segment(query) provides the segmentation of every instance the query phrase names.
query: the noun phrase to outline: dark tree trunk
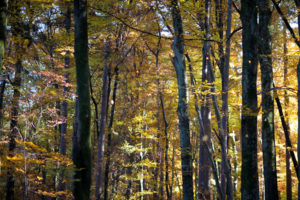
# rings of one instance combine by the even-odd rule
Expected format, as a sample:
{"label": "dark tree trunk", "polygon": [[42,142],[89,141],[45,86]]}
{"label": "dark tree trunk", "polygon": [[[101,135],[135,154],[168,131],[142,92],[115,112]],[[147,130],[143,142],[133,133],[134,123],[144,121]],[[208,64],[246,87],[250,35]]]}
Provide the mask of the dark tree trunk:
{"label": "dark tree trunk", "polygon": [[[19,101],[20,97],[21,77],[22,63],[20,59],[19,59],[15,65],[15,78],[13,84],[14,89],[13,91],[13,95],[11,113],[10,131],[9,136],[9,156],[12,157],[15,149],[16,147],[16,143],[15,138],[19,135],[19,131],[17,126],[18,122]],[[13,200],[15,199],[14,190],[14,182],[15,184],[14,177],[14,167],[9,167],[7,172],[7,176],[6,195],[6,200]]]}
{"label": "dark tree trunk", "polygon": [[186,70],[184,58],[184,39],[183,34],[182,21],[180,12],[177,0],[172,0],[171,3],[172,16],[173,20],[174,34],[174,39],[172,47],[174,53],[174,57],[172,59],[173,64],[176,70],[178,87],[178,93],[179,97],[178,102],[178,112],[179,124],[180,136],[181,158],[182,171],[183,189],[183,200],[192,200],[194,195],[193,194],[193,189],[192,156],[192,152],[190,140],[189,119],[188,107],[187,86],[188,86],[186,74]]}
{"label": "dark tree trunk", "polygon": [[106,45],[106,50],[104,70],[103,75],[102,96],[101,112],[100,117],[100,123],[99,121],[100,126],[100,130],[98,140],[97,164],[96,169],[96,187],[95,196],[97,200],[100,200],[101,195],[102,191],[103,174],[104,154],[104,145],[105,131],[107,116],[108,92],[109,82],[108,78],[109,78],[108,74],[109,72],[107,60],[109,56],[110,52],[110,42],[108,41]]}
{"label": "dark tree trunk", "polygon": [[[219,56],[220,58],[218,62],[221,74],[222,82],[222,115],[223,113],[221,125],[222,125],[222,132],[224,133],[224,137],[222,137],[223,141],[221,141],[224,148],[221,148],[221,151],[225,150],[226,152],[222,152],[222,155],[227,154],[227,126],[228,128],[225,114],[226,110],[228,107],[228,100],[228,96],[226,92],[228,88],[228,71],[227,69],[227,74],[225,74],[225,63],[224,59],[225,59],[223,44],[222,42],[218,44],[218,50]],[[223,30],[223,12],[222,8],[223,0],[215,0],[216,20],[219,36],[221,41],[222,41],[224,37]],[[226,164],[224,160],[223,156],[222,156],[220,173],[221,179],[221,184],[222,192],[225,196],[226,192],[226,182],[227,182],[225,173],[225,169],[224,169]],[[227,83],[227,89],[225,88]]]}
{"label": "dark tree trunk", "polygon": [[76,147],[76,153],[73,153],[73,160],[76,167],[73,184],[73,190],[74,198],[79,200],[88,200],[90,197],[91,175],[92,162],[91,155],[91,146],[90,123],[91,116],[90,109],[90,83],[88,57],[88,35],[87,12],[87,0],[74,0],[74,7],[75,29],[75,52],[76,72],[77,82],[78,114],[78,118],[77,137],[75,137],[76,141],[74,141],[74,147],[78,146]]}
{"label": "dark tree trunk", "polygon": [[165,143],[165,177],[166,185],[165,185],[167,197],[168,200],[170,200],[172,199],[172,195],[170,186],[169,173],[169,167],[168,158],[169,148],[168,131],[168,124],[165,110],[163,98],[162,94],[160,92],[160,99],[161,107],[164,123]]}
{"label": "dark tree trunk", "polygon": [[[215,80],[214,72],[213,71],[211,62],[209,59],[207,60],[208,64],[207,67],[210,74],[210,81],[209,83],[211,84],[210,89],[211,94],[212,98],[212,101],[215,112],[216,117],[219,131],[220,142],[221,148],[221,152],[222,164],[223,162],[222,169],[223,167],[226,183],[227,189],[227,199],[229,200],[233,198],[232,195],[233,188],[232,187],[232,181],[230,167],[226,149],[225,148],[227,145],[223,143],[225,136],[222,127],[222,121],[220,111],[218,106],[216,93],[214,84]],[[221,195],[221,199],[225,199],[225,195],[222,190]]]}
{"label": "dark tree trunk", "polygon": [[274,132],[274,104],[273,83],[272,58],[271,40],[272,40],[270,32],[271,12],[269,2],[268,0],[259,0],[259,58],[261,69],[262,93],[262,139],[263,161],[264,174],[265,190],[265,200],[277,200],[278,198],[277,178],[276,167],[275,137]]}
{"label": "dark tree trunk", "polygon": [[[298,124],[300,124],[300,57],[298,63],[297,68],[297,72],[298,90],[297,96],[298,100]],[[295,0],[295,3],[297,8],[298,14],[297,18],[298,22],[298,33],[300,36],[300,0]],[[300,155],[300,129],[298,126],[298,130],[297,149],[298,162],[299,161]],[[298,167],[297,171],[298,179],[299,181],[300,167],[298,164],[297,168]],[[300,190],[300,181],[298,184],[298,191]],[[299,200],[300,198],[300,192],[298,192],[298,198]],[[299,47],[299,44],[298,45]]]}
{"label": "dark tree trunk", "polygon": [[[11,24],[12,28],[11,30],[13,38],[17,40],[14,42],[15,47],[14,52],[17,60],[15,66],[15,77],[13,83],[12,82],[13,90],[12,105],[10,113],[11,122],[10,123],[10,131],[8,136],[9,142],[9,157],[12,157],[14,153],[16,147],[16,143],[15,139],[20,133],[18,128],[19,108],[19,102],[21,93],[20,93],[22,77],[21,78],[22,64],[22,58],[24,51],[22,47],[22,37],[20,37],[21,32],[22,28],[22,25],[16,23],[16,21],[21,20],[20,13],[20,7],[16,0],[11,2],[10,6],[11,12],[11,17],[13,22]],[[15,193],[15,185],[14,174],[15,170],[14,167],[8,167],[7,172],[6,195],[6,200],[12,200],[16,198]]]}
{"label": "dark tree trunk", "polygon": [[[68,98],[69,87],[67,85],[69,82],[68,78],[69,74],[68,70],[70,65],[70,52],[66,50],[66,54],[64,59],[65,65],[64,63],[64,68],[66,71],[64,76],[65,80],[65,82],[64,80],[65,85],[63,88],[63,97],[65,98],[62,103],[61,111],[62,117],[62,123],[60,127],[60,136],[59,153],[63,155],[66,155],[66,141],[67,127],[68,107],[68,103],[66,99]],[[71,22],[71,12],[70,3],[66,2],[67,9],[65,15],[65,28],[68,35],[70,34]],[[64,181],[64,169],[61,169],[59,176],[58,191],[64,191],[66,188]]]}
{"label": "dark tree trunk", "polygon": [[[211,107],[210,94],[208,93],[202,97],[203,104],[201,106],[201,113],[203,124],[203,130],[200,130],[200,137],[199,160],[199,181],[198,185],[199,189],[199,193],[198,198],[201,199],[205,199],[210,200],[210,189],[209,184],[211,168],[210,165],[208,148],[206,146],[206,145],[210,146],[211,130],[211,124],[210,120],[211,112]],[[207,66],[207,60],[210,59],[210,44],[207,40],[203,42],[202,57],[202,83],[209,82],[210,79]],[[207,0],[205,2],[205,13],[204,24],[203,20],[199,19],[200,23],[202,24],[201,28],[205,33],[205,38],[209,39],[210,35],[210,23],[211,1]],[[210,90],[206,86],[202,91],[204,92]]]}
{"label": "dark tree trunk", "polygon": [[257,0],[241,0],[241,16],[243,29],[242,36],[243,51],[242,94],[242,138],[241,136],[242,144],[242,170],[241,185],[242,199],[245,200],[259,199],[258,167],[257,166],[257,114],[258,110],[257,105],[257,90],[256,86],[257,78],[257,65],[258,61],[257,48],[257,35],[258,31],[257,18]]}
{"label": "dark tree trunk", "polygon": [[[202,145],[205,149],[207,153],[207,157],[209,161],[210,167],[211,165],[212,170],[216,185],[217,190],[219,194],[220,199],[224,199],[224,195],[223,195],[221,187],[219,182],[218,173],[215,164],[214,159],[211,152],[209,145],[210,145],[209,142],[210,141],[202,140]],[[192,92],[194,96],[195,100],[195,110],[197,114],[198,121],[200,128],[200,132],[204,133],[204,126],[203,122],[202,115],[199,108],[197,103],[198,99],[198,97],[195,91],[195,88],[196,80],[194,77],[192,68],[191,64],[189,64],[189,68],[190,78],[192,88]],[[204,194],[199,193],[198,197],[200,198],[204,198],[203,195]],[[189,63],[191,62],[189,57],[187,53],[186,56],[186,57]],[[219,126],[221,122],[221,121],[219,118]],[[201,156],[201,155],[202,154],[198,155]]]}
{"label": "dark tree trunk", "polygon": [[[228,113],[228,98],[229,82],[230,54],[231,42],[230,38],[231,30],[232,7],[232,0],[228,0],[227,8],[228,7],[227,14],[227,18],[226,39],[226,45],[225,52],[224,65],[224,69],[222,75],[222,115],[223,113],[222,120],[222,128],[225,140],[223,142],[225,146],[223,147],[226,151],[226,155],[227,157],[228,143],[229,126]],[[226,194],[228,199],[228,200],[233,199],[233,188],[231,175],[231,169],[229,160],[228,158],[228,163],[224,163],[223,159],[224,166],[227,164],[229,168],[228,170],[228,174],[226,174],[227,182],[226,186],[227,190]]]}
{"label": "dark tree trunk", "polygon": [[[230,165],[227,154],[228,146],[228,132],[229,128],[228,121],[228,105],[229,73],[230,51],[231,39],[230,41],[231,27],[231,14],[232,16],[231,7],[232,1],[228,0],[227,7],[228,5],[227,16],[226,41],[225,55],[224,53],[223,46],[222,42],[219,45],[219,54],[220,58],[219,65],[221,74],[222,82],[222,116],[220,120],[220,129],[222,134],[220,138],[222,140],[221,143],[222,148],[221,149],[222,153],[221,170],[221,181],[222,193],[227,196],[227,199],[233,199],[233,191],[231,174]],[[223,0],[216,0],[217,21],[217,25],[219,30],[219,36],[222,41],[223,39],[223,15],[222,8]]]}
{"label": "dark tree trunk", "polygon": [[[288,148],[289,147],[287,141],[286,142],[286,199],[288,200],[292,200],[292,178],[290,166],[290,152]],[[283,56],[284,74],[284,86],[287,87],[288,69],[288,59],[287,40],[286,27],[284,27],[283,34],[283,38],[284,42],[283,47]],[[289,104],[289,99],[286,89],[284,92],[284,104],[286,108]],[[287,124],[289,124],[289,116],[287,112],[285,113]]]}
{"label": "dark tree trunk", "polygon": [[7,84],[6,80],[2,80],[2,82],[0,79],[1,84],[0,87],[0,135],[4,134],[3,133],[3,110],[4,104],[3,106],[4,94],[6,87],[6,82]]}
{"label": "dark tree trunk", "polygon": [[116,99],[118,83],[119,79],[118,72],[118,67],[116,67],[115,72],[115,79],[113,92],[112,103],[110,114],[110,119],[108,127],[108,131],[107,146],[106,156],[107,160],[105,165],[104,182],[104,200],[106,200],[108,199],[109,173],[110,164],[112,148],[112,128],[114,119],[114,115]]}
{"label": "dark tree trunk", "polygon": [[7,10],[8,4],[7,0],[0,0],[0,75],[2,71],[3,60],[5,55],[6,39],[6,34],[7,16]]}
{"label": "dark tree trunk", "polygon": [[[298,170],[297,172],[298,167],[298,163],[296,159],[296,156],[293,150],[292,149],[292,144],[290,138],[290,128],[288,123],[286,123],[283,112],[283,108],[282,108],[280,100],[276,91],[275,89],[274,93],[275,100],[277,105],[279,114],[281,121],[285,136],[286,142],[286,144],[289,149],[290,154],[295,170],[298,179]],[[275,86],[273,87],[275,88]]]}

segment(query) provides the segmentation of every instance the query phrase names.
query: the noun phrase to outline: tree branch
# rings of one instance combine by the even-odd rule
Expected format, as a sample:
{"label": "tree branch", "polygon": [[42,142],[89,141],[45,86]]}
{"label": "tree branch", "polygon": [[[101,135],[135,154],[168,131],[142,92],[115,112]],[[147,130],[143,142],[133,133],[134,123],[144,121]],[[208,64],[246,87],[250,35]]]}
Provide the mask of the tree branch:
{"label": "tree branch", "polygon": [[295,33],[289,23],[287,19],[284,15],[279,6],[276,2],[275,0],[272,0],[273,4],[275,7],[277,11],[281,17],[284,22],[286,26],[293,38],[298,47],[300,48],[300,42],[297,38]]}
{"label": "tree branch", "polygon": [[[114,18],[120,22],[124,25],[131,29],[139,32],[144,34],[152,36],[169,40],[173,40],[173,37],[161,36],[158,35],[139,28],[131,25],[121,18],[115,15],[114,14],[104,10],[105,9],[97,8],[93,7],[93,9],[101,12],[104,13],[104,14]],[[221,41],[212,40],[212,39],[194,38],[186,38],[183,40],[190,41],[206,41],[219,43]]]}

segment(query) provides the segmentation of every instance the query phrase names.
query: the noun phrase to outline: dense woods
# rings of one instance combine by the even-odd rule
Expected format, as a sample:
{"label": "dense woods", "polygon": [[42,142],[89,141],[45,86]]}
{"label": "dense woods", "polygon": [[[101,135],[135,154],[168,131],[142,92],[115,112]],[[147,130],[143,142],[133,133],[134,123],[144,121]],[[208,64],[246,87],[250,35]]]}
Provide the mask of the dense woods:
{"label": "dense woods", "polygon": [[300,199],[299,182],[300,167],[298,163],[300,155],[300,95],[300,0],[275,1],[271,0],[72,0],[0,0],[0,199],[13,200],[57,199],[98,200],[116,199],[165,200],[218,200],[231,200],[235,199],[254,200]]}

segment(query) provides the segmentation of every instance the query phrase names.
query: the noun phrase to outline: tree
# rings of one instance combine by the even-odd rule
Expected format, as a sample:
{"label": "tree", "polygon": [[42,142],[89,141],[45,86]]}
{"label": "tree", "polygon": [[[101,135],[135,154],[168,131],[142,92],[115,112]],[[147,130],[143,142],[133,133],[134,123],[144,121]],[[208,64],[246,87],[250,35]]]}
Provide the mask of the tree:
{"label": "tree", "polygon": [[174,34],[174,38],[173,42],[172,47],[174,53],[174,57],[172,58],[172,62],[175,68],[177,76],[178,94],[178,112],[180,135],[181,160],[183,187],[183,200],[189,200],[193,199],[193,181],[191,149],[190,139],[189,120],[188,106],[187,87],[188,84],[186,74],[186,68],[184,58],[184,39],[183,34],[182,21],[180,12],[178,2],[177,0],[171,0],[171,9],[173,22]]}
{"label": "tree", "polygon": [[[202,18],[201,13],[198,14],[199,22],[201,26],[202,31],[204,31],[206,40],[203,41],[202,56],[202,83],[204,86],[202,90],[205,95],[202,96],[201,114],[204,127],[203,126],[203,130],[200,130],[200,137],[199,160],[199,175],[198,179],[199,179],[198,183],[199,191],[199,198],[210,199],[210,191],[209,187],[210,173],[211,169],[209,161],[209,154],[208,149],[210,145],[211,133],[211,105],[209,88],[206,84],[211,82],[211,81],[208,69],[209,62],[211,51],[211,43],[208,41],[211,36],[211,0],[206,0],[204,8],[205,12],[204,20]],[[207,148],[205,143],[207,143]]]}
{"label": "tree", "polygon": [[108,60],[110,52],[110,39],[109,37],[106,46],[105,61],[103,77],[102,95],[101,112],[99,125],[100,123],[100,130],[98,138],[98,147],[97,158],[97,162],[96,175],[97,173],[96,180],[96,191],[95,196],[97,200],[100,200],[100,196],[102,192],[103,175],[104,155],[105,133],[107,117],[108,106],[109,90],[109,67]]}
{"label": "tree", "polygon": [[77,84],[78,112],[78,116],[77,120],[78,125],[77,130],[77,136],[74,140],[73,148],[77,148],[73,150],[73,160],[76,167],[73,183],[73,192],[75,199],[86,200],[90,198],[91,174],[92,167],[91,152],[91,146],[90,123],[91,116],[90,111],[90,77],[88,59],[88,35],[87,12],[87,0],[74,0],[74,8],[75,30],[75,55]]}
{"label": "tree", "polygon": [[[298,101],[298,124],[300,124],[300,57],[298,63],[297,68],[297,72],[298,90],[298,97],[297,95]],[[298,30],[298,35],[300,35],[300,1],[298,0],[294,0],[295,4],[296,4],[297,12]],[[298,126],[298,139],[297,144],[298,144],[297,148],[297,152],[298,160],[299,162],[300,154],[300,129]],[[300,177],[300,167],[298,163],[298,170],[297,168],[298,174],[298,181]],[[299,190],[300,188],[300,181],[298,184],[298,192]],[[300,199],[300,193],[299,191],[298,193],[298,199]],[[300,49],[299,43],[299,41],[298,39],[298,45]],[[297,42],[297,39],[296,40]]]}
{"label": "tree", "polygon": [[[23,39],[21,35],[22,27],[18,27],[16,22],[21,19],[20,13],[20,5],[18,1],[11,1],[11,7],[13,11],[12,24],[12,34],[15,39],[15,54],[17,61],[14,66],[15,76],[13,83],[13,95],[12,102],[13,102],[10,113],[11,117],[10,125],[9,140],[9,156],[13,158],[16,146],[16,139],[19,133],[18,123],[19,113],[19,102],[21,94],[20,92],[22,79],[21,75],[22,67],[22,62],[23,54],[25,51],[23,48]],[[15,183],[15,170],[13,167],[9,167],[7,172],[6,195],[6,200],[13,200],[15,197],[14,191]]]}
{"label": "tree", "polygon": [[[232,1],[228,0],[227,7],[227,22],[226,35],[225,42],[226,40],[225,51],[224,55],[223,42],[219,43],[219,57],[220,55],[219,65],[222,81],[222,116],[220,120],[221,127],[220,136],[221,141],[220,142],[222,154],[221,171],[221,179],[222,191],[225,196],[226,194],[228,199],[233,199],[233,191],[231,173],[230,164],[228,158],[228,136],[229,132],[228,113],[228,101],[229,79],[230,57],[231,40],[229,39],[231,32],[232,5]],[[216,0],[216,10],[218,14],[216,14],[217,20],[217,25],[219,29],[219,36],[222,41],[223,39],[223,21],[222,0]]]}
{"label": "tree", "polygon": [[[6,43],[7,33],[6,35],[7,15],[7,9],[8,7],[7,2],[8,4],[7,0],[1,0],[0,3],[0,74],[2,71],[3,62],[5,55]],[[0,129],[2,129],[3,107],[3,100],[6,83],[6,80],[1,80],[0,93]],[[4,79],[3,77],[2,79]]]}
{"label": "tree", "polygon": [[258,4],[259,10],[259,49],[258,51],[261,70],[262,92],[262,138],[263,160],[264,170],[265,192],[265,200],[274,200],[278,199],[277,179],[276,164],[275,140],[274,129],[274,106],[273,83],[272,58],[271,40],[270,26],[271,18],[272,14],[268,0],[259,0]]}
{"label": "tree", "polygon": [[258,199],[259,197],[258,170],[257,163],[257,111],[258,113],[257,104],[257,90],[256,86],[257,74],[257,64],[258,60],[257,49],[257,34],[258,30],[257,19],[257,1],[247,0],[241,0],[241,17],[243,29],[242,32],[243,57],[242,72],[242,118],[241,122],[242,130],[241,136],[242,144],[242,177],[241,182],[242,200]]}
{"label": "tree", "polygon": [[[64,75],[65,80],[64,81],[65,84],[63,88],[63,97],[65,98],[62,103],[61,109],[62,117],[62,123],[60,127],[60,136],[59,149],[59,153],[63,155],[66,155],[66,146],[67,140],[66,142],[67,129],[68,109],[68,104],[67,100],[68,96],[68,93],[70,89],[68,85],[69,81],[69,73],[70,72],[66,71]],[[66,6],[65,17],[65,29],[68,37],[69,35],[70,37],[71,21],[71,9],[70,2],[66,2]],[[58,188],[58,191],[63,191],[67,188],[64,182],[64,171],[63,169],[60,173]],[[68,49],[65,53],[64,64],[64,69],[68,70],[70,66],[70,52]]]}
{"label": "tree", "polygon": [[[289,145],[286,140],[285,144],[286,142],[286,192],[287,200],[292,200],[292,181],[290,165],[290,158],[291,158],[289,149],[288,148]],[[288,55],[287,44],[287,36],[286,27],[284,27],[283,30],[283,44],[284,68],[284,86],[287,87],[288,73],[288,58],[287,53]],[[287,108],[289,104],[289,98],[286,90],[284,93],[284,104]],[[289,115],[286,111],[287,124],[289,124]]]}
{"label": "tree", "polygon": [[2,68],[5,51],[6,41],[6,34],[7,16],[7,10],[8,4],[7,0],[1,0],[0,3],[0,72],[2,72]]}

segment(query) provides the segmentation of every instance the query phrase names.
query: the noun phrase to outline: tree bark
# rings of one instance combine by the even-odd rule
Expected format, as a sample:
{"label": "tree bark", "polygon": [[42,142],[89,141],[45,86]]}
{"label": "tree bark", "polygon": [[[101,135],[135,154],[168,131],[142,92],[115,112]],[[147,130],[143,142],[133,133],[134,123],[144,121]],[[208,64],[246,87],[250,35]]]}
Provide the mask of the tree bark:
{"label": "tree bark", "polygon": [[[22,38],[20,34],[22,30],[22,25],[16,23],[15,21],[21,20],[20,13],[20,6],[16,0],[12,1],[10,9],[12,9],[11,18],[12,16],[12,22],[11,27],[12,36],[15,40],[14,44],[15,48],[14,51],[16,59],[16,64],[14,65],[15,69],[15,77],[13,83],[12,82],[13,90],[12,105],[10,113],[11,120],[10,123],[10,131],[8,136],[9,142],[9,151],[8,156],[12,158],[16,147],[16,143],[15,139],[20,133],[18,128],[19,108],[19,102],[21,94],[20,92],[22,79],[21,75],[22,67],[22,59],[24,51],[22,44]],[[8,167],[7,171],[6,194],[6,200],[12,200],[16,198],[15,193],[15,183],[14,176],[15,171],[14,167]]]}
{"label": "tree bark", "polygon": [[0,80],[1,84],[0,82],[0,135],[4,134],[3,133],[3,106],[4,108],[3,102],[4,98],[4,94],[6,87],[6,85],[7,81],[5,80]]}
{"label": "tree bark", "polygon": [[[209,184],[211,169],[209,154],[208,149],[210,148],[211,128],[211,107],[210,94],[208,93],[202,97],[201,114],[202,119],[203,123],[203,130],[200,130],[200,137],[199,160],[199,185],[198,183],[199,191],[198,198],[203,199],[210,200],[210,189]],[[202,56],[202,83],[204,84],[208,83],[210,79],[207,65],[207,61],[210,57],[211,50],[210,49],[210,44],[207,40],[203,41]],[[210,39],[210,20],[211,4],[211,0],[205,0],[205,14],[204,21],[200,18],[202,14],[199,14],[199,23],[201,24],[201,28],[205,33],[205,39]],[[210,89],[205,85],[202,90],[204,93]]]}
{"label": "tree bark", "polygon": [[171,186],[170,187],[169,172],[168,155],[169,151],[169,147],[168,130],[168,124],[165,110],[163,98],[162,94],[160,92],[160,100],[162,113],[164,122],[165,144],[165,178],[166,183],[165,187],[166,189],[167,199],[170,200],[172,199]]}
{"label": "tree bark", "polygon": [[[67,126],[68,108],[68,104],[67,100],[63,100],[61,109],[62,119],[62,123],[60,127],[60,138],[59,153],[63,155],[66,155],[66,142]],[[63,96],[65,99],[68,98],[69,87],[66,85],[70,82],[68,78],[69,74],[68,70],[70,65],[70,52],[66,50],[66,54],[64,60],[64,68],[66,71],[64,75],[65,81],[64,80],[65,85],[63,88]],[[66,2],[67,9],[65,15],[65,28],[68,35],[70,34],[71,22],[71,10],[69,2]],[[58,191],[63,191],[67,188],[64,182],[64,169],[61,169],[59,176]]]}
{"label": "tree bark", "polygon": [[7,20],[7,16],[8,0],[0,0],[0,74],[2,73],[2,69],[3,61],[5,55],[6,39],[6,32]]}
{"label": "tree bark", "polygon": [[241,185],[242,199],[244,200],[259,199],[258,167],[257,166],[257,114],[258,110],[257,105],[257,90],[256,86],[257,76],[257,62],[258,58],[257,51],[257,35],[258,31],[257,20],[257,0],[241,0],[241,17],[243,29],[242,34],[243,55],[242,78],[242,124],[241,122],[242,130],[242,170]]}
{"label": "tree bark", "polygon": [[[288,147],[289,147],[286,140],[286,199],[288,200],[292,200],[292,178],[290,166],[290,153]],[[288,83],[287,84],[288,74],[288,57],[287,42],[287,38],[286,27],[284,27],[283,32],[283,53],[284,81],[284,86],[287,87]],[[289,99],[286,89],[284,92],[284,104],[286,108],[289,104]],[[285,113],[287,124],[289,124],[289,116],[287,112]]]}
{"label": "tree bark", "polygon": [[[286,143],[289,148],[290,155],[295,169],[295,171],[297,175],[298,181],[299,179],[299,177],[297,169],[298,169],[298,164],[294,151],[292,149],[292,144],[290,138],[290,129],[289,124],[287,124],[285,119],[281,103],[277,93],[275,89],[274,93],[275,99],[278,109],[279,114],[281,121],[285,136],[286,142]],[[275,88],[275,84],[273,87]]]}
{"label": "tree bark", "polygon": [[91,145],[90,122],[91,117],[90,108],[90,80],[88,58],[88,35],[87,12],[87,0],[74,0],[74,7],[75,29],[75,51],[76,73],[77,81],[78,115],[78,120],[77,135],[76,140],[73,145],[77,147],[77,152],[73,154],[73,160],[76,167],[73,184],[73,190],[74,198],[79,200],[88,200],[90,197],[91,175],[92,162],[91,157]]}
{"label": "tree bark", "polygon": [[259,58],[261,70],[262,92],[262,139],[263,161],[264,174],[265,192],[265,200],[277,200],[278,198],[277,178],[276,167],[275,137],[274,132],[274,105],[273,82],[272,59],[272,53],[271,44],[272,40],[271,36],[270,29],[271,16],[272,14],[268,0],[259,0],[258,4],[259,10]]}
{"label": "tree bark", "polygon": [[[221,121],[222,129],[223,134],[224,132],[224,137],[222,137],[223,141],[221,141],[225,148],[221,148],[221,152],[223,149],[226,151],[225,154],[227,153],[227,130],[228,128],[225,113],[226,115],[226,108],[228,112],[228,97],[227,99],[225,98],[229,96],[227,95],[228,83],[228,69],[225,73],[225,58],[223,46],[223,42],[222,42],[218,44],[218,51],[220,59],[218,61],[221,74],[222,82],[222,123]],[[223,41],[223,19],[222,0],[215,0],[216,12],[216,21],[220,40]],[[224,160],[222,155],[220,174],[221,178],[221,184],[222,192],[225,196],[226,192],[226,181],[227,183],[225,172],[225,167],[226,163],[224,163]],[[225,87],[227,82],[227,90]],[[221,153],[224,154],[224,152]]]}
{"label": "tree bark", "polygon": [[108,132],[107,145],[107,149],[106,156],[107,160],[105,165],[104,182],[104,200],[107,200],[108,198],[108,185],[109,177],[108,179],[109,174],[109,170],[111,157],[112,147],[112,128],[114,119],[114,115],[116,99],[118,83],[119,79],[118,72],[118,67],[116,67],[115,72],[115,79],[113,92],[112,103],[110,114],[110,119],[108,127]]}
{"label": "tree bark", "polygon": [[103,76],[102,97],[100,120],[99,125],[100,123],[100,130],[98,140],[97,164],[96,171],[96,189],[95,196],[97,200],[100,200],[101,195],[102,191],[103,173],[102,174],[103,169],[104,159],[104,145],[105,131],[107,116],[107,111],[108,105],[107,107],[108,99],[108,89],[109,85],[108,74],[108,65],[107,60],[109,56],[110,52],[110,42],[108,41],[106,45],[106,49],[105,62]]}
{"label": "tree bark", "polygon": [[[210,167],[211,165],[212,170],[216,185],[217,190],[219,194],[220,199],[224,199],[224,196],[219,181],[217,169],[215,165],[215,162],[210,149],[209,148],[210,142],[205,140],[203,140],[202,143],[202,145],[204,149],[207,153],[207,157],[209,161]],[[198,121],[200,128],[200,132],[204,133],[204,127],[202,115],[200,111],[199,107],[197,103],[198,101],[198,97],[195,91],[195,87],[196,81],[194,77],[192,68],[191,64],[189,64],[189,68],[190,78],[192,88],[192,92],[194,96],[195,100],[195,110],[197,114]],[[191,62],[189,57],[187,53],[186,56],[186,57],[189,63]],[[200,193],[199,194],[198,198],[203,198],[204,195]]]}
{"label": "tree bark", "polygon": [[[222,149],[221,147],[222,155],[221,167],[221,180],[222,194],[227,195],[227,199],[233,199],[233,191],[231,174],[230,165],[227,154],[228,146],[228,132],[229,128],[228,119],[228,105],[229,73],[230,51],[231,39],[230,41],[231,29],[231,17],[232,13],[231,9],[232,5],[232,1],[228,0],[227,7],[227,19],[226,38],[226,42],[225,55],[223,49],[223,45],[221,42],[219,45],[219,54],[220,58],[219,65],[222,81],[222,114],[220,124],[220,129],[222,134],[220,138],[222,140],[221,143]],[[217,24],[219,31],[219,36],[222,41],[223,39],[223,23],[222,0],[216,0],[217,20]]]}
{"label": "tree bark", "polygon": [[[298,63],[297,68],[297,72],[298,90],[297,96],[298,102],[298,124],[300,124],[300,57]],[[298,33],[300,37],[300,0],[295,0],[295,3],[297,8],[297,12],[298,29]],[[298,130],[297,149],[298,162],[299,161],[300,155],[300,129],[298,126]],[[297,175],[299,181],[300,168],[299,164],[298,163]],[[298,191],[300,190],[300,182],[298,182]],[[299,200],[300,198],[300,192],[298,192],[298,198]],[[300,47],[298,43],[299,49]],[[299,44],[299,41],[298,42]]]}
{"label": "tree bark", "polygon": [[[223,143],[227,139],[223,139],[226,137],[223,131],[222,126],[222,121],[220,111],[218,106],[216,93],[214,84],[215,80],[214,74],[210,60],[207,60],[208,64],[207,65],[208,70],[210,74],[210,81],[211,87],[210,91],[211,93],[213,106],[214,108],[218,126],[219,132],[220,141],[221,149],[221,155],[222,161],[221,165],[223,162],[222,169],[223,167],[226,182],[227,190],[227,199],[230,200],[233,198],[232,190],[233,192],[232,182],[231,171],[228,158],[226,149],[227,145]],[[222,196],[226,194],[222,192]]]}
{"label": "tree bark", "polygon": [[[16,142],[15,140],[19,133],[19,130],[17,126],[18,125],[19,101],[20,97],[21,77],[22,63],[20,59],[19,58],[17,62],[15,65],[15,78],[13,84],[14,89],[13,90],[13,95],[11,113],[10,131],[9,136],[9,156],[12,157],[15,149],[16,147]],[[6,200],[14,200],[15,197],[14,192],[14,182],[15,184],[14,177],[14,167],[9,167],[7,172],[7,176],[6,195]]]}
{"label": "tree bark", "polygon": [[181,158],[182,175],[183,187],[183,200],[192,200],[194,195],[193,194],[193,183],[192,160],[192,152],[190,140],[189,117],[188,108],[187,85],[186,68],[184,58],[184,38],[183,34],[182,21],[180,12],[178,2],[177,0],[171,0],[171,7],[173,23],[174,31],[174,37],[172,47],[174,53],[174,57],[172,58],[172,62],[175,68],[177,76],[178,92],[178,112],[179,124],[180,136]]}

